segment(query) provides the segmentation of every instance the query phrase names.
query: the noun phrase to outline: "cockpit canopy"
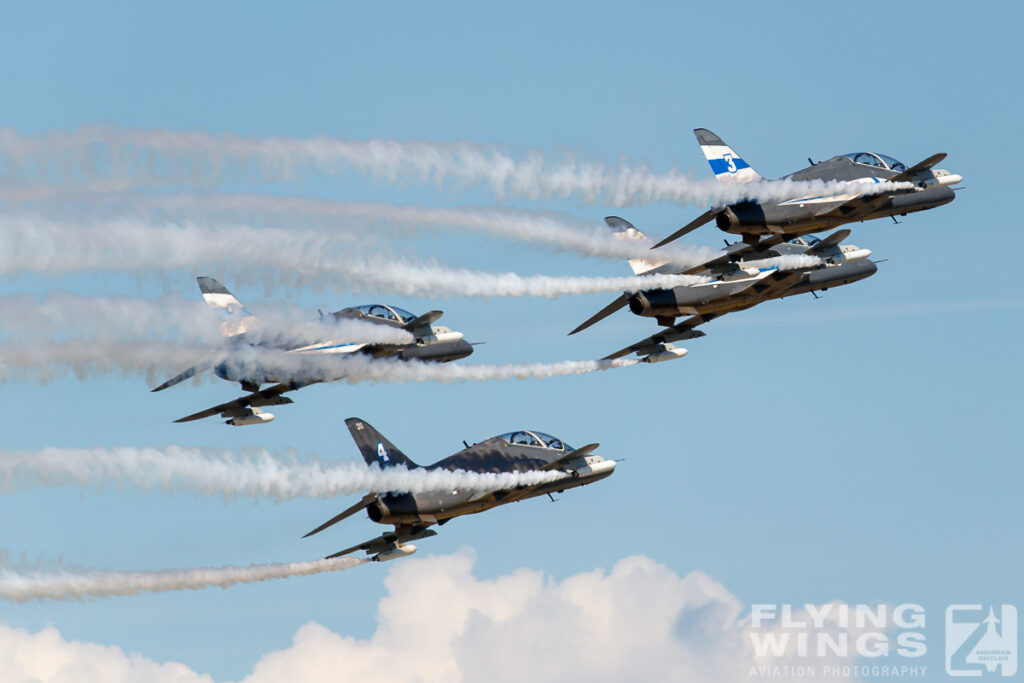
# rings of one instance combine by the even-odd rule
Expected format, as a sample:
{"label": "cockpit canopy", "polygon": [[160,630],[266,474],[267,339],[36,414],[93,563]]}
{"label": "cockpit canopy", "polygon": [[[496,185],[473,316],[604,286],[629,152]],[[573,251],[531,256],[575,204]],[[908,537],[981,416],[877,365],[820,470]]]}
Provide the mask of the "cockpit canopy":
{"label": "cockpit canopy", "polygon": [[398,307],[375,304],[356,307],[360,312],[368,316],[406,323],[413,321],[418,317]]}
{"label": "cockpit canopy", "polygon": [[851,160],[856,163],[888,169],[898,173],[906,170],[906,166],[899,161],[886,155],[866,152],[860,152],[841,155]]}
{"label": "cockpit canopy", "polygon": [[822,241],[819,238],[813,235],[806,235],[789,240],[789,243],[799,246],[811,247]]}
{"label": "cockpit canopy", "polygon": [[531,446],[562,451],[570,451],[574,450],[573,448],[558,438],[542,432],[532,430],[528,431],[516,431],[503,434],[498,437],[510,444]]}

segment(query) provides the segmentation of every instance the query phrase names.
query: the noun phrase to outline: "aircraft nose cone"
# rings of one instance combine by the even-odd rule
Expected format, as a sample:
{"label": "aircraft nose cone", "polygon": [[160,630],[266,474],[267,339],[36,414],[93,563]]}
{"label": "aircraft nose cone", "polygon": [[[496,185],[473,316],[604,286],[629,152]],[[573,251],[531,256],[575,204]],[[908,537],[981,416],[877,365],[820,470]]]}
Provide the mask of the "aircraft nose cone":
{"label": "aircraft nose cone", "polygon": [[455,344],[455,353],[458,354],[458,358],[464,358],[474,354],[474,347],[468,342],[464,340],[461,340]]}

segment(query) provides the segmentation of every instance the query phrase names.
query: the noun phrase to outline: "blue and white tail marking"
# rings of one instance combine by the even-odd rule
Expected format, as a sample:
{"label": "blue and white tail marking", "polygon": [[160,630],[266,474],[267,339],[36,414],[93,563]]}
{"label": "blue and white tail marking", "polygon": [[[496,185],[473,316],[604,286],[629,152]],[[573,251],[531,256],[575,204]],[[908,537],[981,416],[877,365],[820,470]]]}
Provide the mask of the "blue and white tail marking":
{"label": "blue and white tail marking", "polygon": [[[627,221],[617,216],[609,216],[604,219],[607,226],[611,229],[613,237],[619,241],[641,245],[650,246],[651,240]],[[667,264],[667,261],[655,261],[638,258],[631,258],[628,262],[634,274],[639,275],[650,273]]]}
{"label": "blue and white tail marking", "polygon": [[699,128],[694,130],[695,135],[707,160],[717,180],[727,185],[751,182],[762,178],[747,162],[722,141],[717,135],[704,128]]}
{"label": "blue and white tail marking", "polygon": [[214,278],[201,276],[196,278],[203,297],[209,307],[219,312],[223,318],[221,329],[223,336],[230,338],[248,332],[255,327],[256,319],[227,288]]}

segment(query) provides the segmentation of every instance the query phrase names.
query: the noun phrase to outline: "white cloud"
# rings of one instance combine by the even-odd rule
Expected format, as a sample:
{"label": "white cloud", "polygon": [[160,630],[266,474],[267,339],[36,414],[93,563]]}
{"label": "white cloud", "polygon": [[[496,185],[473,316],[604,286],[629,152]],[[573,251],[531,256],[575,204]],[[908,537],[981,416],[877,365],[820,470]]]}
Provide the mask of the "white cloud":
{"label": "white cloud", "polygon": [[[473,576],[474,555],[468,551],[446,556],[432,556],[395,564],[384,581],[389,593],[378,606],[378,630],[368,640],[342,636],[313,621],[299,629],[290,648],[262,655],[242,683],[276,683],[285,679],[307,683],[387,679],[393,683],[479,681],[565,681],[678,680],[751,681],[751,667],[763,663],[753,653],[743,604],[723,586],[699,571],[683,576],[644,556],[621,559],[610,571],[598,569],[555,581],[540,571],[524,569],[491,580]],[[52,627],[35,634],[0,626],[0,682],[17,683],[31,681],[185,683],[211,680],[180,664],[159,664],[113,647],[64,641]]]}
{"label": "white cloud", "polygon": [[23,630],[0,626],[0,680],[8,683],[214,683],[209,676],[197,674],[185,665],[177,663],[160,664],[136,654],[127,655],[118,647],[65,640],[55,628],[47,627],[33,634]]}

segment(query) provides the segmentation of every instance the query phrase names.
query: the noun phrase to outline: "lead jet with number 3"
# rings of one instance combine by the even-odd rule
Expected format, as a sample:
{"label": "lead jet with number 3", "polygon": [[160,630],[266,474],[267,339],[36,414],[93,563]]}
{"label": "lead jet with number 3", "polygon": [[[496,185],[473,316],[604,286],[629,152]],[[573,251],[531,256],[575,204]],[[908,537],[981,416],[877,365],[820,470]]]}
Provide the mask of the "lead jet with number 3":
{"label": "lead jet with number 3", "polygon": [[[843,193],[814,196],[795,196],[778,202],[747,200],[712,208],[656,244],[656,248],[675,240],[713,220],[722,231],[742,236],[744,242],[754,245],[764,236],[796,236],[837,227],[844,224],[923,211],[952,202],[955,197],[954,185],[962,181],[962,176],[934,167],[946,157],[946,153],[937,153],[910,167],[888,156],[869,152],[860,152],[836,156],[785,176],[781,180],[804,181],[844,181],[852,184]],[[763,180],[762,176],[715,134],[703,127],[693,130],[717,180],[728,187]]]}

